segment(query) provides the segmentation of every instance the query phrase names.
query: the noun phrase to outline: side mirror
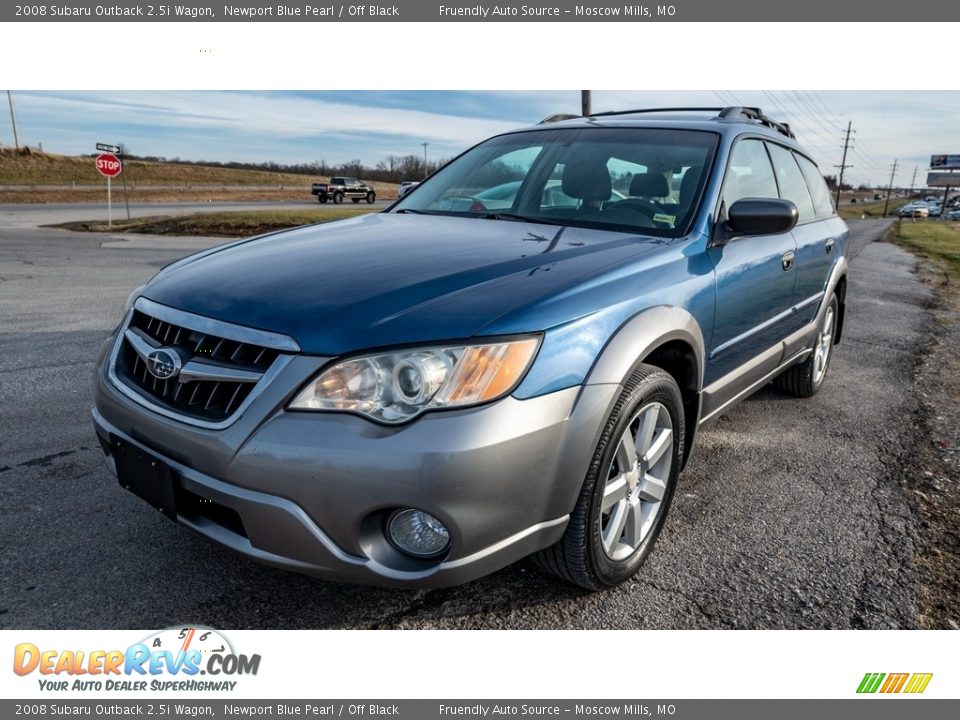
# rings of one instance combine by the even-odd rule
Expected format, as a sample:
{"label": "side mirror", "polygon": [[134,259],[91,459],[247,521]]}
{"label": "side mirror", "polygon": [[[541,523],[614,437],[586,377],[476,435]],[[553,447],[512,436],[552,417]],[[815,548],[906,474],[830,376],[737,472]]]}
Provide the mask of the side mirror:
{"label": "side mirror", "polygon": [[728,209],[726,226],[728,238],[746,235],[769,235],[789,232],[796,226],[798,219],[798,210],[794,203],[787,200],[773,199],[746,198],[737,201]]}

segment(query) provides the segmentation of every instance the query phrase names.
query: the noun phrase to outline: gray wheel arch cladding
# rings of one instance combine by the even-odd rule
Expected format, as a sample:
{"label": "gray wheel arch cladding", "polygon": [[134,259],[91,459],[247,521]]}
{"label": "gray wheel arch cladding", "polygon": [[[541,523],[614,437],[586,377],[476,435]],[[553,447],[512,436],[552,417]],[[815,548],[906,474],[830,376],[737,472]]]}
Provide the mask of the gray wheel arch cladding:
{"label": "gray wheel arch cladding", "polygon": [[705,346],[700,325],[690,312],[683,308],[674,306],[658,306],[640,312],[624,323],[611,337],[598,357],[586,379],[585,384],[622,384],[639,364],[653,360],[652,364],[660,366],[656,359],[658,351],[682,343],[692,356],[696,366],[692,374],[687,373],[687,379],[676,377],[675,368],[667,367],[662,368],[674,375],[684,396],[686,441],[684,452],[684,463],[689,457],[699,420],[700,394],[703,386]]}

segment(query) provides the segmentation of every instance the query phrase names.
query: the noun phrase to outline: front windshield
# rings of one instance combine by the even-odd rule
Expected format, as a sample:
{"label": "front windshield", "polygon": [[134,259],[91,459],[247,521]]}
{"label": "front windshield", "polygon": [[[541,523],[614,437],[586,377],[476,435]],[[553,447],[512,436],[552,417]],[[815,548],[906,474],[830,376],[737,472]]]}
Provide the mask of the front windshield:
{"label": "front windshield", "polygon": [[695,215],[719,136],[707,131],[634,128],[584,128],[529,131],[496,137],[466,152],[408,193],[392,211],[529,221],[677,237],[685,233]]}

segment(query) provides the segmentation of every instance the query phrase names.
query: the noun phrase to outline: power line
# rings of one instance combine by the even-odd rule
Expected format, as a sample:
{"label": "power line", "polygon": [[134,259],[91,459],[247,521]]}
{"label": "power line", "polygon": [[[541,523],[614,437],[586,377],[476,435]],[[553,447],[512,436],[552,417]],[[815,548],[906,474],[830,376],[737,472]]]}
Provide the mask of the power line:
{"label": "power line", "polygon": [[818,140],[828,142],[831,148],[837,147],[833,137],[824,137],[822,133],[810,126],[808,122],[800,117],[799,114],[788,112],[772,92],[762,90],[763,94],[775,105],[778,110],[784,117],[784,119],[789,121],[792,126],[800,130],[802,134],[806,134],[817,138]]}
{"label": "power line", "polygon": [[809,91],[807,94],[811,100],[812,104],[819,109],[823,111],[825,115],[830,117],[831,119],[839,124],[841,120],[840,116],[836,113],[830,110],[822,101],[815,91]]}
{"label": "power line", "polygon": [[861,147],[858,145],[851,146],[851,151],[855,157],[864,166],[873,170],[885,170],[885,167],[883,163],[871,160],[863,153]]}
{"label": "power line", "polygon": [[721,91],[713,90],[711,92],[726,105],[730,105],[737,104],[735,97],[732,103],[729,98],[723,96],[720,92]]}
{"label": "power line", "polygon": [[797,100],[802,111],[810,118],[813,123],[823,129],[828,135],[832,135],[837,132],[837,127],[831,127],[825,123],[820,115],[798,91],[791,91],[791,93]]}

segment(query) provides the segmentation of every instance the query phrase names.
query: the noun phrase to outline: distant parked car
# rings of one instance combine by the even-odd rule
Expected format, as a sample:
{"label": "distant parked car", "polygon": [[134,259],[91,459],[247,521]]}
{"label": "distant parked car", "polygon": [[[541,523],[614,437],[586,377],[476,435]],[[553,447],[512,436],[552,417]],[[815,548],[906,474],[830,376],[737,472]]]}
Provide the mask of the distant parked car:
{"label": "distant parked car", "polygon": [[901,218],[907,217],[912,218],[928,218],[930,213],[928,206],[922,201],[915,201],[901,207],[898,212],[898,217]]}
{"label": "distant parked car", "polygon": [[960,208],[956,208],[947,211],[943,216],[944,220],[952,221],[956,221],[960,220]]}
{"label": "distant parked car", "polygon": [[372,205],[376,198],[375,190],[358,179],[347,177],[332,177],[329,183],[316,183],[312,185],[311,193],[317,197],[319,202],[324,203],[331,199],[335,204],[340,204],[344,198],[349,198],[355,203],[365,200]]}
{"label": "distant parked car", "polygon": [[399,199],[403,197],[415,187],[421,183],[418,181],[402,181],[399,188],[397,197]]}

